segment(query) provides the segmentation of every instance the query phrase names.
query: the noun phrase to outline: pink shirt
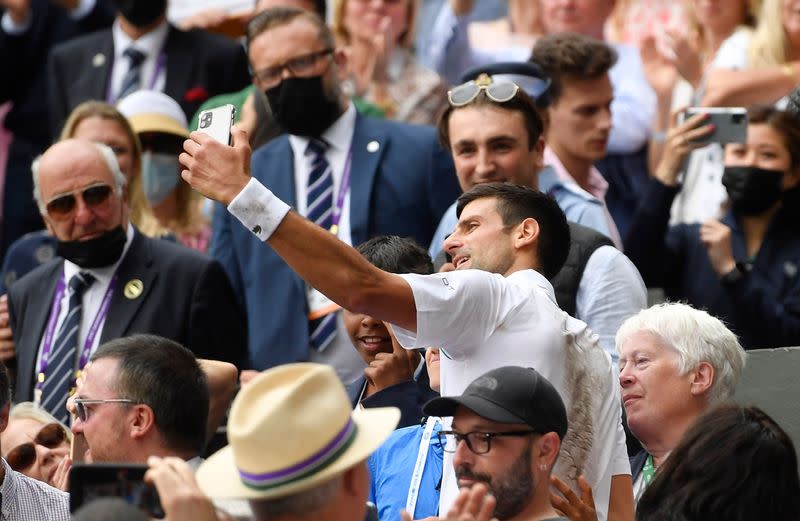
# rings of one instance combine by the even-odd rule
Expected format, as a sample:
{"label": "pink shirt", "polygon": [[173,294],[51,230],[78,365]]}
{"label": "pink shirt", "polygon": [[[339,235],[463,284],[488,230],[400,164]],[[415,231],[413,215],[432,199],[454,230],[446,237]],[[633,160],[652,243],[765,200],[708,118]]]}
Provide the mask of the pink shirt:
{"label": "pink shirt", "polygon": [[551,166],[554,170],[559,180],[572,190],[595,199],[601,204],[607,221],[610,237],[618,249],[622,250],[622,242],[619,232],[605,203],[605,198],[609,185],[600,172],[592,165],[587,180],[587,188],[581,187],[566,169],[556,154],[547,146],[544,152],[544,163]]}

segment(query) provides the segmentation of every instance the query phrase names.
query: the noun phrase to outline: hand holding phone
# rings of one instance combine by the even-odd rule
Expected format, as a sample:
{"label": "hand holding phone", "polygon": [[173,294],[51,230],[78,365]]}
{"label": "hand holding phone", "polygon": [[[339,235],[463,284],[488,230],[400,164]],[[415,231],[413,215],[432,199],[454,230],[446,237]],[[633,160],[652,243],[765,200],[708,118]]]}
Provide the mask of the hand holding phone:
{"label": "hand holding phone", "polygon": [[84,504],[100,497],[120,497],[142,510],[151,518],[163,519],[165,514],[161,506],[158,494],[154,486],[144,482],[144,476],[148,468],[147,465],[137,464],[95,463],[91,464],[83,463],[75,463],[70,473],[70,511],[74,512]]}
{"label": "hand holding phone", "polygon": [[236,111],[235,107],[231,104],[227,104],[222,106],[211,109],[205,110],[201,112],[198,118],[198,131],[205,133],[221,143],[227,145],[231,145],[231,128],[233,124]]}
{"label": "hand holding phone", "polygon": [[703,144],[714,143],[724,144],[729,143],[744,143],[747,139],[747,128],[748,122],[746,109],[742,107],[688,107],[681,115],[678,123],[683,123],[698,114],[706,114],[705,124],[710,124],[714,126],[713,131],[700,137],[689,140],[693,143]]}

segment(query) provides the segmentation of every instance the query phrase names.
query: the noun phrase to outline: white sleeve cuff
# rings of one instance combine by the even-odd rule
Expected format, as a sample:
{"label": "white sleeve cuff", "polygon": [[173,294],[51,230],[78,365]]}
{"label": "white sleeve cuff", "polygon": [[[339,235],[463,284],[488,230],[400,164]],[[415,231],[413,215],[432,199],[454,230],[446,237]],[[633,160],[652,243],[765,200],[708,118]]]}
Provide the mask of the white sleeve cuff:
{"label": "white sleeve cuff", "polygon": [[8,12],[4,13],[0,22],[0,26],[4,32],[10,36],[19,36],[28,31],[32,24],[32,13],[29,7],[25,21],[19,24],[15,23]]}
{"label": "white sleeve cuff", "polygon": [[226,209],[263,242],[268,240],[277,228],[291,207],[276,196],[256,179],[252,177],[247,185],[231,202]]}
{"label": "white sleeve cuff", "polygon": [[69,12],[69,15],[72,20],[80,20],[88,15],[94,8],[96,4],[96,0],[79,0],[77,7]]}

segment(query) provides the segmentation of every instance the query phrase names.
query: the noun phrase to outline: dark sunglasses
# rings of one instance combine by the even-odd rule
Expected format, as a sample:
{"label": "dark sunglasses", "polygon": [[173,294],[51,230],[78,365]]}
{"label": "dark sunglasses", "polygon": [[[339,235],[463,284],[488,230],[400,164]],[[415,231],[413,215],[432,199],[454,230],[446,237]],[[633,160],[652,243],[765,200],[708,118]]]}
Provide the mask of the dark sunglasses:
{"label": "dark sunglasses", "polygon": [[56,448],[65,441],[67,436],[65,428],[61,425],[57,423],[49,423],[40,429],[32,442],[24,443],[16,447],[9,452],[6,457],[6,461],[13,470],[18,471],[22,471],[28,468],[34,464],[37,458],[36,448],[35,445],[40,445],[52,449]]}
{"label": "dark sunglasses", "polygon": [[[69,193],[57,197],[46,203],[46,209],[49,215],[55,218],[64,217],[71,213],[75,208],[77,202],[75,193]],[[106,202],[113,191],[112,187],[106,184],[97,184],[83,189],[80,193],[83,200],[87,207],[94,208]]]}
{"label": "dark sunglasses", "polygon": [[500,103],[504,103],[509,101],[514,98],[519,90],[519,86],[510,82],[502,82],[494,83],[491,76],[484,73],[479,75],[476,79],[455,87],[448,92],[448,99],[451,106],[456,107],[460,107],[468,104],[475,100],[481,91],[485,91],[487,97],[493,101]]}

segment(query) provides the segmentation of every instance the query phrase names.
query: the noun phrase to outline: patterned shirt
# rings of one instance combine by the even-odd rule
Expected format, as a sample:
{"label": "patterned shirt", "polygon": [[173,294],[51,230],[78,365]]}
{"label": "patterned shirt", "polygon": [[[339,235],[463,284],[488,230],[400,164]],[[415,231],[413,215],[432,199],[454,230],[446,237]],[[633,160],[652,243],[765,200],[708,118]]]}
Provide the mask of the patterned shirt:
{"label": "patterned shirt", "polygon": [[2,506],[0,510],[0,521],[70,521],[69,494],[40,481],[28,477],[11,469],[4,459],[0,459],[5,470],[5,477],[0,488],[0,494],[2,494]]}

